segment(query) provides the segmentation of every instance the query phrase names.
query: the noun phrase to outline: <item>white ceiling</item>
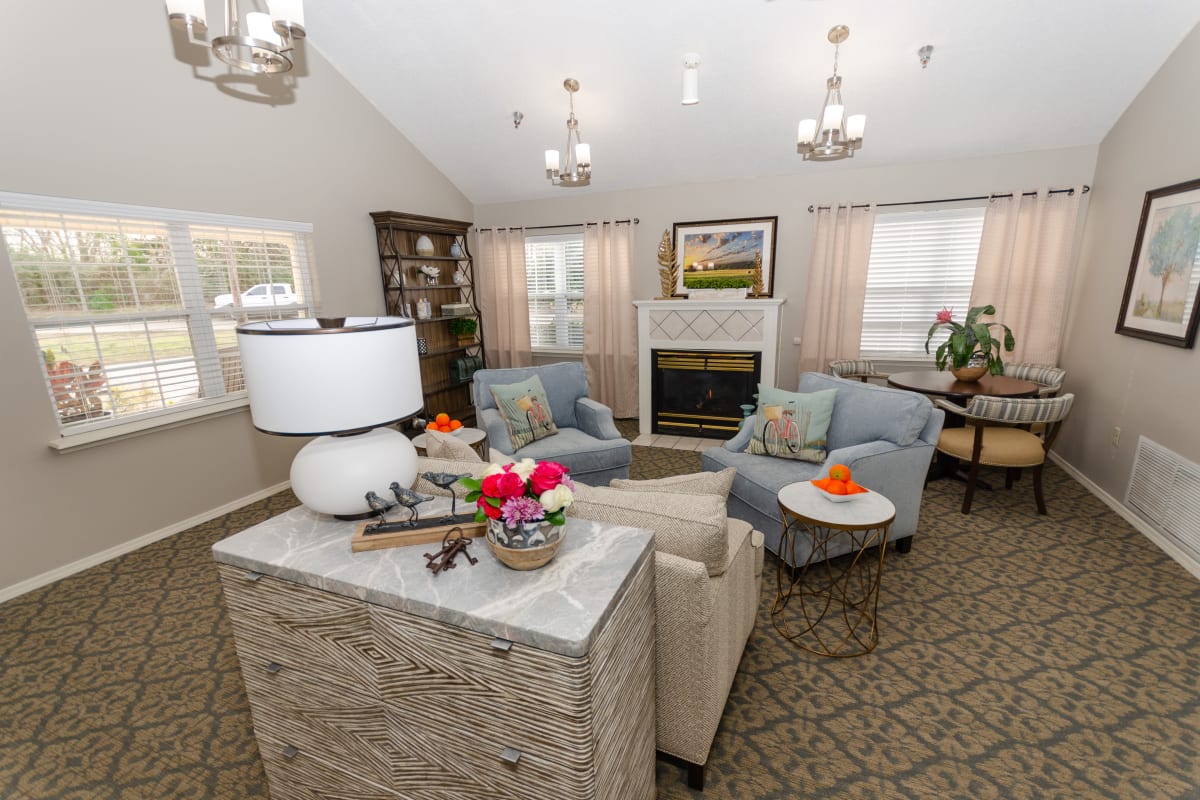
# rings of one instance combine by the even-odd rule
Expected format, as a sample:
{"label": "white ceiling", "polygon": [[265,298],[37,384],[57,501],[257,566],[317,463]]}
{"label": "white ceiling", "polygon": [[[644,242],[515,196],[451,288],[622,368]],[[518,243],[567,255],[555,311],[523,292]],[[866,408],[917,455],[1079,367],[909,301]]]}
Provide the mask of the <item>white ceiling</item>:
{"label": "white ceiling", "polygon": [[[308,47],[315,47],[474,203],[483,204],[552,196],[1006,153],[1097,143],[1200,17],[1199,0],[673,0],[575,0],[343,0],[309,4],[307,10]],[[867,114],[864,148],[851,161],[806,163],[794,152],[797,122],[818,115],[834,54],[825,34],[835,24],[848,24],[851,36],[841,47],[839,69],[847,112]],[[568,95],[561,85],[566,76],[580,80],[575,108],[584,140],[592,146],[593,184],[583,189],[553,188],[545,178],[543,150],[565,148]],[[684,108],[680,101],[682,58],[689,51],[700,53],[700,104]],[[935,47],[928,69],[920,68],[917,50],[927,43]],[[519,130],[512,125],[515,109],[525,114]],[[1160,135],[1148,120],[1147,139]]]}

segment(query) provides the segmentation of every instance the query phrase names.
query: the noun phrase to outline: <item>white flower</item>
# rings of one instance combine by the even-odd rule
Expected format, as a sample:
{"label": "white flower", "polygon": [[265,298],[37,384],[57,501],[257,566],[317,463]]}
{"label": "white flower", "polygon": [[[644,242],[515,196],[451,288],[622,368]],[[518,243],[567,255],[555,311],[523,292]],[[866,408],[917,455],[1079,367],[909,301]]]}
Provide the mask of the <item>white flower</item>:
{"label": "white flower", "polygon": [[526,458],[512,465],[511,471],[515,473],[524,481],[528,481],[536,466],[536,462],[532,459]]}
{"label": "white flower", "polygon": [[487,468],[481,476],[481,478],[490,476],[502,473],[504,470],[502,466],[494,463]]}
{"label": "white flower", "polygon": [[561,484],[554,488],[544,492],[539,496],[539,501],[542,507],[548,512],[552,512],[564,509],[572,504],[573,500],[573,494],[570,489]]}

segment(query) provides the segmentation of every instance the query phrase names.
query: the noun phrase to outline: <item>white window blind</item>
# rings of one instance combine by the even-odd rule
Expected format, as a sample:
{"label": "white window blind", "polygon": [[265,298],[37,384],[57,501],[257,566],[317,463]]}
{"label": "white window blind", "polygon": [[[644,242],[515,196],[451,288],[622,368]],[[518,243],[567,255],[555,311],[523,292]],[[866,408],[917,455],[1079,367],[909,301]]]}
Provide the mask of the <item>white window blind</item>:
{"label": "white window blind", "polygon": [[[962,322],[968,309],[984,219],[985,207],[960,208],[898,212],[879,212],[874,225],[864,308],[860,355],[869,358],[926,360],[925,339],[938,311],[945,307],[953,309],[956,321]],[[945,339],[945,335],[935,338],[935,342]]]}
{"label": "white window blind", "polygon": [[548,236],[526,237],[526,269],[530,324],[531,344],[533,350],[583,350],[583,302],[583,241],[582,234]]}
{"label": "white window blind", "polygon": [[243,321],[308,315],[313,308],[309,258],[311,225],[0,193],[0,234],[12,265],[33,340],[42,360],[49,400],[57,411],[62,434],[70,435],[158,415],[168,424],[173,413],[245,396],[234,328]]}

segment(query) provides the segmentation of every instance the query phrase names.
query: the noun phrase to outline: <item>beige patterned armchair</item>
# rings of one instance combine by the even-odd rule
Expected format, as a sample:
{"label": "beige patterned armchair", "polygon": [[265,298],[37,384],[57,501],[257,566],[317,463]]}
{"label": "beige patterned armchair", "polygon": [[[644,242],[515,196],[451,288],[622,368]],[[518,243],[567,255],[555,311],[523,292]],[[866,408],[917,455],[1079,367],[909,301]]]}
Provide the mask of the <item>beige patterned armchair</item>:
{"label": "beige patterned armchair", "polygon": [[616,480],[608,487],[581,487],[567,515],[656,531],[656,749],[679,759],[687,764],[689,787],[703,789],[706,762],[746,643],[755,623],[763,565],[763,536],[746,522],[726,517],[725,500],[733,472],[704,474],[648,481]]}

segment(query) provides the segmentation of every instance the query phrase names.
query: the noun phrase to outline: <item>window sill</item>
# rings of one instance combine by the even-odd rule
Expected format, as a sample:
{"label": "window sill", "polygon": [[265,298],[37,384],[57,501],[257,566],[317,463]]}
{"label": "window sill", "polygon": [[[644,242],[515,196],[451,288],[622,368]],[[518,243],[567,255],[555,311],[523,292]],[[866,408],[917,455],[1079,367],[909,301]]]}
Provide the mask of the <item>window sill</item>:
{"label": "window sill", "polygon": [[560,348],[547,348],[535,347],[530,349],[533,355],[567,356],[577,358],[583,358],[583,348],[576,349]]}
{"label": "window sill", "polygon": [[72,433],[65,433],[48,443],[49,447],[60,453],[72,452],[108,443],[193,423],[201,420],[234,413],[249,406],[247,395],[243,395],[189,408],[169,411],[135,420]]}

